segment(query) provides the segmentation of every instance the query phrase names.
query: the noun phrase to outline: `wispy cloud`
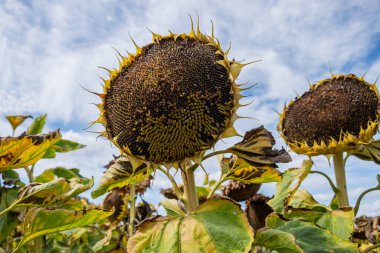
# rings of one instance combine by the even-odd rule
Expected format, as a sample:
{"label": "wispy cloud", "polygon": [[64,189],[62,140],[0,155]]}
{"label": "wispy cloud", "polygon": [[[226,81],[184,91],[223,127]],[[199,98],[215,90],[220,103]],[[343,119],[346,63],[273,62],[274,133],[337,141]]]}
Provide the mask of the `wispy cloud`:
{"label": "wispy cloud", "polygon": [[[252,95],[253,103],[239,110],[240,115],[253,117],[258,120],[242,120],[237,122],[237,128],[241,133],[263,123],[278,137],[276,130],[277,118],[275,111],[281,111],[284,103],[307,90],[309,80],[313,82],[329,76],[329,61],[333,72],[353,73],[360,75],[368,70],[367,79],[373,82],[380,74],[380,52],[379,47],[380,21],[377,17],[380,7],[375,0],[355,2],[339,1],[221,1],[118,1],[114,0],[90,1],[14,1],[0,0],[0,114],[22,113],[35,114],[48,113],[48,128],[62,127],[65,135],[88,145],[87,149],[61,155],[55,160],[40,162],[38,168],[60,165],[71,167],[80,167],[85,175],[99,177],[102,171],[101,165],[106,164],[112,153],[117,153],[117,149],[111,149],[108,142],[96,139],[95,135],[81,130],[97,117],[97,109],[88,103],[98,103],[97,98],[81,89],[79,85],[95,91],[101,90],[97,75],[106,76],[97,66],[116,67],[117,63],[113,46],[119,50],[134,50],[128,34],[129,32],[140,45],[150,43],[150,35],[145,26],[158,33],[167,33],[168,28],[174,32],[185,32],[189,30],[189,20],[186,13],[199,13],[201,26],[207,33],[211,32],[210,18],[216,25],[216,33],[225,49],[232,42],[231,56],[239,60],[264,60],[246,68],[241,74],[240,81],[259,84],[246,95]],[[356,190],[372,183],[377,170],[362,161],[348,164],[348,180],[353,199],[357,196]],[[313,176],[302,185],[321,196],[320,201],[326,201],[330,193],[325,179]],[[332,170],[326,162],[320,162],[318,168],[332,175]],[[8,130],[5,121],[0,119],[1,135],[6,135]],[[207,164],[214,176],[217,171],[217,165],[214,161]],[[268,194],[273,194],[274,185],[270,184],[261,190]],[[377,192],[368,197],[369,202],[380,197]],[[297,157],[292,166],[299,166],[302,160]],[[277,138],[279,147],[285,145],[281,139]],[[157,201],[157,193],[152,194],[151,200]],[[380,207],[370,209],[374,213],[380,211]],[[156,186],[163,184],[161,176]],[[282,166],[282,171],[291,165]],[[217,147],[228,145],[221,143]]]}

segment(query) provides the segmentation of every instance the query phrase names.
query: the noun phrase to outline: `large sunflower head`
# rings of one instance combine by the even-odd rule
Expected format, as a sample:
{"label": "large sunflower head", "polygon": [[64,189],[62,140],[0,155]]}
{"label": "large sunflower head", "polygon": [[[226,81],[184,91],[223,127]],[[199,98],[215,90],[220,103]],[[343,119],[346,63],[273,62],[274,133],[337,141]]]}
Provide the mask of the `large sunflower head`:
{"label": "large sunflower head", "polygon": [[358,144],[368,142],[377,131],[379,110],[378,111],[379,99],[379,94],[375,85],[367,82],[361,77],[357,77],[352,74],[347,75],[333,75],[332,78],[323,80],[314,85],[310,85],[310,90],[287,105],[280,117],[278,129],[290,148],[296,153],[309,155],[334,154],[351,150],[356,148]]}
{"label": "large sunflower head", "polygon": [[170,34],[166,36],[157,35],[153,33],[153,42],[141,48],[136,45],[136,53],[121,57],[119,68],[111,71],[108,80],[104,80],[104,94],[99,94],[103,102],[98,105],[101,115],[94,123],[102,123],[106,129],[102,134],[108,138],[133,160],[146,163],[178,165],[179,162],[197,158],[210,148],[222,137],[228,137],[237,135],[233,125],[241,96],[239,86],[235,81],[242,67],[246,65],[235,61],[230,61],[227,57],[227,53],[221,49],[218,39],[214,35],[208,36],[200,32],[198,24],[196,31],[192,28],[189,34]]}

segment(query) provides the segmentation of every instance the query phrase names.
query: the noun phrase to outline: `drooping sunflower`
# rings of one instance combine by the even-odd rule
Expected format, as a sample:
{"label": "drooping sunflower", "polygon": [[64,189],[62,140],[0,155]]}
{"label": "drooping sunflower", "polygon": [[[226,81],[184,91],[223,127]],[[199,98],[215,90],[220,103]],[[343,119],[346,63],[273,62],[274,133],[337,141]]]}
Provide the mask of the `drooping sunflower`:
{"label": "drooping sunflower", "polygon": [[240,105],[239,100],[243,97],[240,93],[243,89],[235,82],[242,68],[247,65],[227,58],[228,51],[223,51],[213,31],[210,36],[201,33],[198,22],[196,32],[191,24],[190,34],[171,34],[164,36],[153,33],[153,42],[141,48],[135,43],[137,53],[126,56],[119,54],[121,58],[119,68],[109,72],[109,79],[104,81],[103,94],[99,94],[102,100],[98,107],[100,111],[100,117],[92,123],[102,123],[106,130],[101,134],[111,140],[123,152],[128,155],[134,166],[143,163],[153,165],[162,164],[176,167],[181,162],[196,161],[221,138],[238,135],[233,126],[234,121],[238,118],[236,111]]}
{"label": "drooping sunflower", "polygon": [[348,75],[332,75],[332,77],[321,81],[316,84],[310,86],[310,90],[305,93],[288,104],[280,115],[280,121],[278,125],[278,130],[289,146],[294,152],[311,156],[325,154],[337,154],[355,149],[357,145],[367,143],[377,131],[379,122],[378,120],[379,114],[379,93],[375,84],[368,83],[364,78],[350,74]]}

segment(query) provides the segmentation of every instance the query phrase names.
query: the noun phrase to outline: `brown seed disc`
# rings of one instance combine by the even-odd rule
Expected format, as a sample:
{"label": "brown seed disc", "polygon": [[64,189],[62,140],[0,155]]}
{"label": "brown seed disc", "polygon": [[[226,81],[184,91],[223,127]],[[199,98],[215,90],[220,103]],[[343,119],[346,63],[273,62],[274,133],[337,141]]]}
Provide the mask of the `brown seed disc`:
{"label": "brown seed disc", "polygon": [[357,137],[361,128],[366,129],[369,121],[373,121],[377,119],[378,96],[374,91],[370,89],[370,86],[353,75],[347,76],[340,76],[326,80],[315,89],[304,93],[301,97],[296,99],[294,103],[289,106],[285,112],[285,117],[282,123],[283,133],[289,141],[302,143],[306,142],[309,146],[313,146],[315,140],[319,144],[323,140],[327,145],[331,139],[340,140],[341,132],[345,133],[348,132]]}
{"label": "brown seed disc", "polygon": [[108,135],[112,138],[117,137],[117,143],[122,148],[127,146],[133,155],[142,157],[148,161],[159,163],[180,161],[212,146],[225,130],[228,121],[232,115],[234,97],[230,92],[232,86],[227,69],[216,62],[223,59],[222,54],[215,54],[217,48],[189,38],[185,39],[178,38],[176,39],[164,39],[157,43],[150,44],[142,48],[142,54],[138,56],[130,66],[123,68],[118,76],[113,79],[105,98],[104,108]]}

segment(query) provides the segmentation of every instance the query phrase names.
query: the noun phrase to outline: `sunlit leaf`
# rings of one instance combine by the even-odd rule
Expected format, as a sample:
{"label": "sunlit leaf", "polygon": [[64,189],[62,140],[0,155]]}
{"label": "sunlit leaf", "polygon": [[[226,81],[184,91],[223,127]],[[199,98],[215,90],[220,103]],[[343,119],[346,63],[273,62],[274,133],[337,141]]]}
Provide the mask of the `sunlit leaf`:
{"label": "sunlit leaf", "polygon": [[32,116],[30,115],[25,116],[23,115],[9,115],[11,116],[6,116],[7,121],[8,120],[12,127],[13,131],[15,131],[19,125],[20,125],[28,118],[32,118]]}
{"label": "sunlit leaf", "polygon": [[55,167],[57,168],[52,168],[44,170],[43,173],[42,173],[35,178],[35,182],[45,183],[53,180],[57,177],[58,178],[64,178],[68,179],[75,178],[83,178],[83,176],[79,174],[79,170],[75,168],[67,169],[63,167]]}
{"label": "sunlit leaf", "polygon": [[17,198],[7,209],[11,210],[17,207],[24,206],[32,207],[33,206],[48,206],[57,205],[65,202],[69,199],[76,196],[81,193],[89,189],[93,186],[93,178],[89,179],[78,179],[76,178],[69,180],[62,178],[57,179],[46,183],[32,183],[20,189]]}
{"label": "sunlit leaf", "polygon": [[126,186],[130,184],[134,184],[142,181],[150,175],[153,171],[153,169],[143,164],[138,167],[133,169],[132,165],[126,157],[121,157],[116,159],[115,163],[107,169],[103,176],[101,177],[100,182],[97,188],[93,190],[92,195],[93,198],[96,198],[102,195],[116,187],[122,187]]}
{"label": "sunlit leaf", "polygon": [[[302,182],[309,173],[313,163],[311,160],[305,160],[300,168],[292,168],[287,170],[282,176],[282,180],[277,185],[275,194],[273,199],[267,202],[273,209],[274,211],[278,212],[282,212],[284,208],[288,205],[292,197],[296,192]],[[293,182],[297,182],[293,185]]]}
{"label": "sunlit leaf", "polygon": [[52,148],[57,152],[67,152],[77,150],[85,147],[87,146],[73,141],[62,139],[57,142],[56,142]]}
{"label": "sunlit leaf", "polygon": [[258,230],[255,235],[254,245],[267,247],[266,248],[275,250],[279,253],[304,253],[301,247],[297,245],[295,237],[290,233],[279,230],[267,228],[266,227]]}
{"label": "sunlit leaf", "polygon": [[17,247],[20,247],[29,241],[39,236],[80,227],[99,222],[101,220],[111,215],[112,215],[113,211],[106,211],[98,209],[76,211],[63,209],[48,209],[37,207],[39,208],[33,208],[28,211],[25,217],[23,227],[23,237]]}
{"label": "sunlit leaf", "polygon": [[257,167],[264,166],[273,166],[277,163],[285,163],[291,161],[289,154],[283,149],[279,150],[273,149],[275,141],[271,133],[262,126],[249,131],[245,133],[243,140],[232,147],[227,149],[237,156],[246,160],[250,162],[253,166]]}
{"label": "sunlit leaf", "polygon": [[41,158],[46,159],[51,159],[56,157],[56,152],[52,146],[51,148],[47,149],[43,157]]}
{"label": "sunlit leaf", "polygon": [[180,208],[178,204],[178,201],[174,199],[166,199],[161,202],[161,203],[165,210],[168,216],[175,217],[182,217],[186,215],[185,211]]}
{"label": "sunlit leaf", "polygon": [[[299,220],[284,221],[278,215],[273,213],[267,217],[266,224],[267,228],[258,230],[255,236],[255,240],[254,245],[258,245],[263,246],[269,249],[273,249],[281,253],[283,252],[288,253],[299,252],[318,253],[323,252],[346,253],[358,253],[357,245],[347,240],[343,240],[337,236],[333,235],[330,231],[317,226],[312,223]],[[270,236],[274,236],[274,238],[270,238]],[[300,251],[301,248],[304,251]]]}
{"label": "sunlit leaf", "polygon": [[47,113],[43,115],[39,116],[35,118],[31,125],[29,126],[26,132],[29,135],[35,135],[41,133],[43,129],[46,122]]}
{"label": "sunlit leaf", "polygon": [[[139,227],[135,235],[128,240],[128,252],[138,253],[143,252],[168,253],[181,252],[202,253],[206,252],[233,253],[247,252],[251,249],[251,245],[253,240],[253,234],[246,217],[239,205],[230,200],[217,198],[207,200],[193,212],[185,215],[174,212],[174,216],[161,217],[145,220]],[[172,209],[180,210],[177,207]]]}
{"label": "sunlit leaf", "polygon": [[46,151],[58,141],[61,137],[59,130],[46,134],[36,135],[26,135],[25,133],[18,137],[8,137],[0,138],[0,172],[11,169],[23,167],[31,165],[35,163],[45,155]]}
{"label": "sunlit leaf", "polygon": [[319,210],[324,211],[331,210],[328,207],[317,202],[314,198],[307,190],[303,189],[298,189],[292,196],[290,200],[289,201],[288,205],[294,208],[306,209]]}
{"label": "sunlit leaf", "polygon": [[334,210],[330,212],[326,212],[316,223],[318,225],[329,230],[332,233],[338,237],[344,240],[349,240],[354,230],[354,210],[350,207],[345,207],[347,208],[342,208],[338,210]]}
{"label": "sunlit leaf", "polygon": [[246,160],[236,157],[238,156],[233,156],[233,158],[228,159],[225,161],[232,165],[227,172],[226,179],[241,181],[247,183],[254,183],[258,184],[260,183],[275,182],[279,182],[281,179],[281,173],[274,166],[268,165],[257,167],[250,162]]}
{"label": "sunlit leaf", "polygon": [[230,159],[222,156],[219,159],[222,173],[227,181],[228,179],[240,181],[247,183],[256,183],[277,182],[281,180],[281,173],[276,169],[277,167],[276,163],[283,163],[291,161],[289,154],[284,149],[280,150],[272,149],[275,142],[271,133],[262,126],[261,127],[253,129],[247,132],[244,137],[243,140],[226,150],[234,154]]}

